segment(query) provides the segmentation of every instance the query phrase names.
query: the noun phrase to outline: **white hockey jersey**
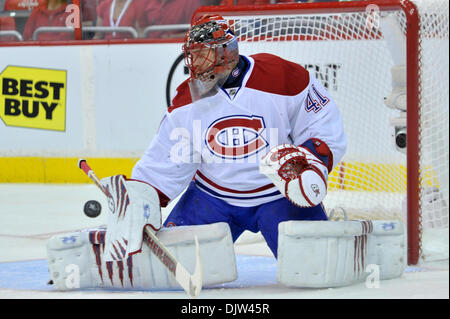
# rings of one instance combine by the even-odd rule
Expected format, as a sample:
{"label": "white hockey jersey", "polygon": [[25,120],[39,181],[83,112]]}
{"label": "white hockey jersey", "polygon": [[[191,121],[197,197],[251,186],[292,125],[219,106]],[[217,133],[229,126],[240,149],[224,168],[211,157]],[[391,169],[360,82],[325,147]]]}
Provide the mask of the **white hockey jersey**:
{"label": "white hockey jersey", "polygon": [[301,145],[310,140],[325,144],[322,148],[328,150],[327,158],[329,171],[341,160],[346,148],[346,138],[340,113],[334,102],[323,86],[309,72],[299,65],[270,54],[263,53],[246,57],[248,65],[240,87],[226,90],[221,88],[217,94],[192,102],[187,81],[180,85],[171,106],[162,121],[158,132],[145,152],[133,169],[132,178],[148,182],[172,200],[182,192],[193,179],[200,189],[235,206],[254,206],[277,199],[283,196],[265,175],[259,173],[259,159],[267,153],[271,148],[283,143]]}

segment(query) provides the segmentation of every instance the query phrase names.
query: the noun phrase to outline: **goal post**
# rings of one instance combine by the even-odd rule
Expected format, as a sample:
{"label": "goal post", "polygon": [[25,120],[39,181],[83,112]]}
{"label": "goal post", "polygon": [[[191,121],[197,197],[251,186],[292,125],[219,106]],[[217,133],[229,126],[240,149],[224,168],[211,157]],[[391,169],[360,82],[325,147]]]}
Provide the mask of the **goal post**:
{"label": "goal post", "polygon": [[[271,5],[201,7],[193,15],[192,21],[207,13],[219,14],[229,21],[240,41],[240,54],[249,55],[262,52],[273,53],[304,66],[325,85],[341,110],[348,139],[348,150],[343,159],[330,174],[328,195],[324,203],[329,216],[341,211],[352,219],[401,219],[407,226],[408,264],[415,264],[428,258],[448,258],[448,207],[449,201],[448,154],[449,82],[448,67],[449,45],[448,28],[449,2],[445,0],[373,0],[369,1],[304,3],[291,3]],[[429,256],[423,240],[434,229],[447,231],[447,256]],[[406,107],[387,107],[385,99],[399,88],[399,77],[405,79]]]}

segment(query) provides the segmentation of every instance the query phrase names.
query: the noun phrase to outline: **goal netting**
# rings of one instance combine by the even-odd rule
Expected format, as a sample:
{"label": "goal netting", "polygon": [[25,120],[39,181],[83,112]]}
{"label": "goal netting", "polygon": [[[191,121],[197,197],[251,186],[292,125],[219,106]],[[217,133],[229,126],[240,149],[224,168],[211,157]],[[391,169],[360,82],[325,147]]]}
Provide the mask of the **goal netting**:
{"label": "goal netting", "polygon": [[[335,100],[343,115],[344,125],[348,140],[348,149],[342,160],[330,174],[328,194],[324,204],[331,219],[398,219],[406,222],[408,235],[408,262],[415,265],[419,260],[448,259],[449,149],[449,2],[444,0],[402,1],[401,0],[315,3],[302,4],[296,3],[265,6],[203,7],[195,13],[197,17],[212,10],[228,19],[239,38],[241,54],[248,55],[263,52],[273,53],[304,66],[323,83]],[[402,80],[406,82],[406,93],[397,95],[399,105],[406,104],[405,109],[387,106],[384,100],[401,87]],[[393,79],[393,70],[397,70]]]}

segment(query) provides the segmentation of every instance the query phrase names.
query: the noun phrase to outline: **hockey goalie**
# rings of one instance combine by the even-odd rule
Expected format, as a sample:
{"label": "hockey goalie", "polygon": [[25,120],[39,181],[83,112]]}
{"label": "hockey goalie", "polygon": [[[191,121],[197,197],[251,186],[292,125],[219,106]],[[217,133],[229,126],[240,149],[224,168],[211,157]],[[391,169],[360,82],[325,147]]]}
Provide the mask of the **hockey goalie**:
{"label": "hockey goalie", "polygon": [[[203,267],[203,285],[235,280],[237,278],[233,244],[244,231],[260,232],[278,263],[278,278],[281,283],[299,287],[335,287],[361,282],[367,275],[365,267],[371,263],[380,267],[381,279],[400,276],[404,266],[403,226],[397,222],[346,221],[342,222],[328,221],[322,202],[327,192],[328,175],[345,153],[347,142],[339,109],[322,84],[310,73],[299,65],[271,54],[261,53],[248,56],[239,54],[237,38],[222,16],[206,15],[194,22],[185,37],[183,48],[190,77],[177,88],[177,93],[162,121],[158,132],[134,168],[130,180],[121,175],[104,178],[101,185],[111,192],[110,217],[106,228],[72,234],[73,240],[63,240],[67,235],[52,238],[48,243],[50,274],[58,289],[67,289],[67,278],[57,279],[69,264],[82,264],[80,288],[101,287],[148,288],[177,286],[143,241],[143,228],[150,225],[160,238],[188,268],[193,266],[193,233],[198,234]],[[165,221],[161,222],[161,208],[183,193]]]}

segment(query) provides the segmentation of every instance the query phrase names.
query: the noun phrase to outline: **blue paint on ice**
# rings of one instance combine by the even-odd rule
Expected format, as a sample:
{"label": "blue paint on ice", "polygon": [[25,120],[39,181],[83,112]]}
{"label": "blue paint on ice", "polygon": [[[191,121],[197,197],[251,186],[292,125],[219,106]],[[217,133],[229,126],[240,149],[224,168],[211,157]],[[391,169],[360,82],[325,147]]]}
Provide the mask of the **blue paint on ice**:
{"label": "blue paint on ice", "polygon": [[277,267],[277,263],[274,257],[251,256],[245,255],[236,255],[236,262],[238,277],[234,282],[227,283],[220,285],[220,287],[229,288],[238,288],[271,285],[276,285],[277,283],[276,277]]}
{"label": "blue paint on ice", "polygon": [[[50,291],[54,289],[53,286],[46,284],[49,280],[48,265],[46,260],[36,260],[34,261],[12,262],[0,263],[0,289],[12,289],[31,290]],[[277,284],[276,277],[277,263],[274,257],[251,256],[245,255],[236,255],[236,263],[238,275],[238,279],[233,282],[203,288],[239,288],[260,286]]]}
{"label": "blue paint on ice", "polygon": [[53,290],[52,286],[48,285],[49,277],[47,262],[46,260],[36,260],[34,261],[12,262],[0,263],[0,288],[35,290]]}

